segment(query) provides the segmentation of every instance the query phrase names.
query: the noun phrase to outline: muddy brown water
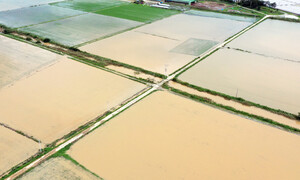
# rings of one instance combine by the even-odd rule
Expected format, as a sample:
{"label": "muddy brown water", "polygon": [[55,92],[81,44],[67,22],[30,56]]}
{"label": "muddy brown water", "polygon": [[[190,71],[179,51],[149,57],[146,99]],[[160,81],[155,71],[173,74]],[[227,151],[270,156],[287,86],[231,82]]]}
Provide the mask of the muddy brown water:
{"label": "muddy brown water", "polygon": [[283,60],[239,51],[235,50],[221,49],[179,76],[179,79],[195,85],[233,96],[237,96],[256,103],[271,107],[275,109],[279,109],[296,114],[299,112],[300,104],[300,63]]}
{"label": "muddy brown water", "polygon": [[266,118],[273,120],[280,123],[284,124],[300,129],[300,121],[298,120],[291,119],[281,115],[276,114],[266,110],[253,106],[244,105],[238,102],[232,101],[234,100],[229,100],[219,96],[209,94],[209,93],[197,91],[197,90],[187,87],[177,83],[171,82],[168,84],[172,87],[188,93],[197,95],[201,97],[204,97],[208,98],[217,103],[220,104],[232,107],[238,110],[257,115]]}
{"label": "muddy brown water", "polygon": [[56,54],[34,46],[12,39],[8,38],[4,36],[0,36],[0,88],[1,88],[15,82],[15,81],[20,79],[25,76],[27,76],[32,73],[36,70],[57,60],[62,57]]}
{"label": "muddy brown water", "polygon": [[299,51],[300,47],[300,23],[296,23],[284,21],[268,19],[263,22],[244,34],[233,41],[226,46],[241,49],[269,56],[283,58],[281,59],[286,59],[295,61],[300,62],[300,55]]}
{"label": "muddy brown water", "polygon": [[263,179],[299,179],[300,156],[298,151],[300,147],[299,136],[247,119],[196,102],[188,99],[165,92],[155,92],[122,113],[72,146],[68,153],[82,165],[106,179]]}
{"label": "muddy brown water", "polygon": [[145,87],[144,85],[99,69],[86,65],[70,59],[65,58],[55,63],[28,77],[18,81],[12,86],[7,87],[0,90],[0,117],[1,121],[16,129],[20,130],[41,140],[45,143],[49,143],[63,136],[86,122],[95,118],[111,108],[117,105],[141,90]]}
{"label": "muddy brown water", "polygon": [[181,41],[155,36],[138,32],[130,31],[102,40],[86,45],[80,48],[81,50],[86,51],[90,53],[98,55],[112,59],[125,63],[163,74],[167,73],[169,74],[188,63],[189,61],[193,60],[196,56],[181,54],[172,52],[168,52],[177,46],[182,43]]}
{"label": "muddy brown water", "polygon": [[25,160],[31,156],[38,152],[39,147],[38,143],[34,142],[34,141],[23,136],[13,131],[2,126],[0,126],[0,175],[14,166]]}

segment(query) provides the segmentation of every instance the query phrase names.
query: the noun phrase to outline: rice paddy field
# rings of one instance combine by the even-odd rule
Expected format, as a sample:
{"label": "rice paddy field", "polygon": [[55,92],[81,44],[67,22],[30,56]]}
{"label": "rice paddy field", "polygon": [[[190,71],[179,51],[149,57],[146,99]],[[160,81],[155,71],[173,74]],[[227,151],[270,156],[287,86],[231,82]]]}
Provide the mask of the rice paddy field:
{"label": "rice paddy field", "polygon": [[13,131],[2,126],[0,126],[0,174],[4,173],[12,167],[16,165],[25,160],[36,153],[37,152],[39,147],[37,143],[32,140],[25,137]]}
{"label": "rice paddy field", "polygon": [[167,73],[168,74],[174,71],[179,67],[182,66],[195,58],[197,56],[192,55],[169,52],[169,51],[178,46],[182,42],[175,40],[132,31],[130,31],[102,40],[83,46],[80,48],[82,51],[86,51],[90,53],[99,55],[113,59],[118,60],[122,62],[140,67],[149,70],[162,73],[163,74]]}
{"label": "rice paddy field", "polygon": [[44,5],[42,6],[33,7],[29,7],[13,10],[0,12],[0,23],[13,28],[31,25],[37,24],[49,21],[52,21],[77,15],[82,14],[85,12],[70,9],[53,6],[48,5]]}
{"label": "rice paddy field", "polygon": [[[300,127],[299,121],[267,110],[191,88],[172,81],[174,77],[194,85],[229,95],[239,97],[272,108],[298,114],[300,105],[300,56],[298,52],[300,38],[299,23],[294,23],[268,19],[251,28],[247,28],[260,19],[253,17],[239,16],[205,11],[187,10],[183,12],[152,7],[147,5],[136,4],[123,0],[0,0],[0,24],[6,25],[0,27],[0,63],[0,180],[10,168],[13,179],[19,175],[18,179],[143,179],[273,179],[299,179],[300,156],[297,155],[300,148],[299,134],[296,128]],[[183,69],[183,73],[176,76],[168,76],[205,53],[215,49],[219,49],[193,66]],[[273,125],[251,118],[257,115],[292,127]],[[32,159],[32,164],[19,167],[15,166],[33,155],[42,151],[46,153]],[[185,97],[167,90],[163,83],[188,93]],[[245,28],[247,31],[222,47],[217,46]],[[221,105],[234,108],[242,113],[236,114],[222,109]],[[207,100],[206,104],[191,100],[196,95]],[[113,60],[103,62],[96,55]],[[47,50],[62,51],[57,54]],[[167,75],[166,79],[156,73]],[[42,41],[48,37],[51,42]],[[21,170],[29,170],[22,175]],[[106,66],[96,67],[98,63]],[[222,104],[217,107],[210,104]],[[141,71],[141,68],[152,72]],[[41,151],[37,149],[46,147]]]}
{"label": "rice paddy field", "polygon": [[6,11],[20,8],[34,6],[45,4],[57,2],[62,1],[64,0],[0,0],[0,11]]}
{"label": "rice paddy field", "polygon": [[58,180],[82,179],[97,180],[101,179],[87,171],[81,167],[75,164],[71,161],[61,157],[56,157],[58,158],[52,158],[47,161],[43,163],[39,166],[31,171],[20,178],[18,179],[23,180],[41,179],[54,180]]}
{"label": "rice paddy field", "polygon": [[104,15],[112,16],[120,18],[132,20],[142,22],[150,22],[170,16],[179,13],[179,11],[156,8],[144,5],[132,4],[127,4],[129,5],[124,5],[105,9],[98,11],[94,12],[96,13]]}
{"label": "rice paddy field", "polygon": [[280,123],[293,127],[300,129],[300,121],[295,119],[291,119],[287,117],[277,114],[271,112],[267,110],[259,108],[254,106],[250,106],[247,104],[242,104],[235,101],[234,100],[226,99],[222,97],[217,95],[213,95],[209,93],[199,91],[189,87],[174,82],[170,82],[168,85],[184,92],[202,97],[208,98],[214,102],[220,104],[231,107],[233,107],[237,110],[238,110],[249,113],[250,114],[254,114],[262,117],[267,118]]}
{"label": "rice paddy field", "polygon": [[139,28],[136,30],[138,31],[164,37],[181,40],[186,40],[189,38],[193,38],[210,40],[214,41],[221,42],[225,40],[229,37],[235,34],[248,26],[252,24],[252,22],[246,21],[239,21],[226,18],[217,18],[204,16],[184,14],[178,14],[180,15],[175,15]]}
{"label": "rice paddy field", "polygon": [[55,3],[50,4],[53,5],[61,7],[74,9],[88,12],[92,12],[102,10],[120,6],[129,4],[129,2],[116,0],[68,0],[66,1]]}
{"label": "rice paddy field", "polygon": [[12,84],[16,81],[22,78],[27,76],[32,73],[41,68],[56,61],[61,57],[59,55],[31,45],[3,36],[0,36],[0,89],[7,85]]}
{"label": "rice paddy field", "polygon": [[72,46],[76,45],[99,38],[103,38],[106,36],[111,35],[130,28],[141,25],[141,23],[134,21],[127,20],[113,17],[100,15],[96,14],[84,14],[86,15],[77,16],[69,18],[56,21],[23,28],[20,30],[27,32],[33,33],[38,35],[44,37],[48,38],[54,41],[68,46]]}
{"label": "rice paddy field", "polygon": [[164,74],[169,74],[180,68],[220,42],[251,24],[251,22],[199,16],[183,14],[179,14],[164,19],[132,30],[128,32],[124,33],[85,45],[80,47],[81,50],[94,54],[146,69],[152,71]]}
{"label": "rice paddy field", "polygon": [[219,18],[224,19],[229,19],[239,21],[245,22],[244,21],[248,22],[252,22],[252,23],[258,20],[256,19],[258,18],[245,16],[233,15],[227,14],[214,12],[204,11],[194,10],[190,10],[185,12],[186,14],[202,16],[207,17]]}
{"label": "rice paddy field", "polygon": [[271,107],[275,109],[279,109],[296,114],[298,113],[300,105],[300,70],[299,72],[300,64],[298,63],[264,56],[230,49],[221,49],[216,52],[179,76],[180,80],[209,89],[227,94],[233,96],[241,97],[247,100]]}
{"label": "rice paddy field", "polygon": [[268,19],[252,29],[251,31],[246,32],[246,33],[230,43],[228,46],[233,48],[237,48],[245,51],[249,51],[253,53],[257,53],[262,55],[274,57],[291,61],[295,61],[300,62],[300,55],[299,51],[300,47],[299,40],[300,42],[300,23],[296,23],[277,20]]}
{"label": "rice paddy field", "polygon": [[188,99],[165,92],[157,92],[152,94],[110,121],[72,146],[68,153],[73,158],[87,168],[105,179],[300,179],[298,168],[300,164],[300,159],[297,155],[300,147],[299,136],[226,112],[193,101]]}
{"label": "rice paddy field", "polygon": [[89,121],[97,117],[110,109],[118,105],[138,92],[142,90],[145,86],[136,82],[72,60],[64,58],[32,75],[13,84],[15,85],[0,89],[0,116],[1,122],[20,130],[25,133],[39,139],[44,143],[50,143]]}

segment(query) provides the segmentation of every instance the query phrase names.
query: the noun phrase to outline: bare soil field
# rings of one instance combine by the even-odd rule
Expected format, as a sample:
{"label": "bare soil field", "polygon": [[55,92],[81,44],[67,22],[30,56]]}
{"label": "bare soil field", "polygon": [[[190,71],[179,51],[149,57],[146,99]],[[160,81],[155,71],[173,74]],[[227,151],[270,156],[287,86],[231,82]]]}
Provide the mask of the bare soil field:
{"label": "bare soil field", "polygon": [[82,165],[106,179],[263,179],[299,179],[300,156],[298,150],[300,146],[299,136],[226,112],[219,110],[167,92],[157,92],[147,97],[73,145],[68,153]]}
{"label": "bare soil field", "polygon": [[19,178],[21,180],[31,180],[35,179],[44,180],[80,180],[78,179],[86,180],[84,179],[95,180],[100,179],[91,173],[85,170],[72,162],[71,161],[61,157],[56,157],[58,158],[52,158],[41,164],[28,173]]}
{"label": "bare soil field", "polygon": [[180,80],[202,87],[233,96],[237,96],[253,102],[271,107],[275,109],[279,109],[296,114],[299,112],[300,102],[300,70],[299,72],[300,64],[297,62],[293,62],[244,52],[228,49],[221,49],[179,76]]}
{"label": "bare soil field", "polygon": [[34,46],[12,39],[0,35],[0,89],[5,86],[12,83],[21,78],[48,64],[57,60],[62,57],[56,54]]}
{"label": "bare soil field", "polygon": [[59,138],[83,124],[95,118],[111,108],[116,106],[128,98],[145,88],[144,85],[90,66],[65,58],[25,79],[25,78],[17,82],[12,86],[7,87],[0,89],[0,118],[2,122],[35,137],[45,143],[49,143]]}
{"label": "bare soil field", "polygon": [[231,6],[224,3],[214,2],[204,1],[206,2],[198,2],[193,4],[194,7],[198,8],[202,8],[216,10],[222,10],[228,8],[232,7]]}
{"label": "bare soil field", "polygon": [[236,39],[227,45],[227,46],[244,50],[268,56],[274,57],[300,62],[300,55],[299,51],[300,47],[300,23],[289,22],[277,20],[268,19]]}
{"label": "bare soil field", "polygon": [[23,136],[13,131],[2,126],[0,126],[0,175],[21,162],[38,152],[39,147],[38,143],[34,142],[34,141]]}

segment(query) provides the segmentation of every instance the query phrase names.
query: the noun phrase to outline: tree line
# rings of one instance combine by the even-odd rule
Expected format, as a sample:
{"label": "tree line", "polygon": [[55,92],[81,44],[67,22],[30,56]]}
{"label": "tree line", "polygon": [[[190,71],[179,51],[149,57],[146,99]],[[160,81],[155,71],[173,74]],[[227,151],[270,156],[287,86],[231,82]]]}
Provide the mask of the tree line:
{"label": "tree line", "polygon": [[237,3],[242,6],[254,9],[260,9],[261,6],[265,6],[274,8],[276,7],[276,3],[271,3],[270,1],[258,0],[222,0],[228,2],[232,2]]}

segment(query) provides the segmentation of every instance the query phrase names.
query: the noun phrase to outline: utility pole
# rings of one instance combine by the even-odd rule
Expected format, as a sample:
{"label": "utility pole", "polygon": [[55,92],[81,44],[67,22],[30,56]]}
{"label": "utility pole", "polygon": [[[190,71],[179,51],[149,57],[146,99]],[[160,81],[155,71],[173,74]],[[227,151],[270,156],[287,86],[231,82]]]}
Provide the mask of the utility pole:
{"label": "utility pole", "polygon": [[168,64],[165,64],[165,75],[168,76],[167,72],[167,68]]}
{"label": "utility pole", "polygon": [[39,139],[39,152],[43,152],[42,151],[41,141]]}
{"label": "utility pole", "polygon": [[238,95],[238,89],[237,87],[236,96],[237,98]]}

